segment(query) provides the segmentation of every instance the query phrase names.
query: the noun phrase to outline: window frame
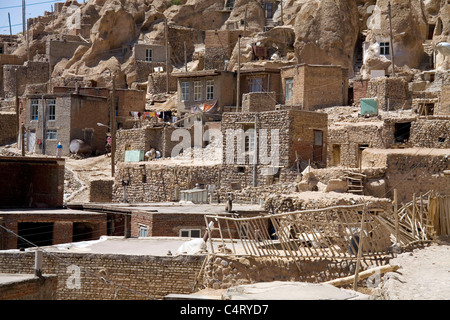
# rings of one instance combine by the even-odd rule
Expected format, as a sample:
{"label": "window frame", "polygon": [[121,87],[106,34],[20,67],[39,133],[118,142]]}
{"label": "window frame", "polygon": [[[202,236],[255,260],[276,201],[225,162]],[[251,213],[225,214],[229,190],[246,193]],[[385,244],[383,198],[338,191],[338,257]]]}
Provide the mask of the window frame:
{"label": "window frame", "polygon": [[286,101],[290,101],[293,100],[293,93],[294,79],[292,78],[286,78],[285,81],[285,99]]}
{"label": "window frame", "polygon": [[201,101],[202,99],[202,81],[194,81],[194,90],[193,94],[194,96],[194,101]]}
{"label": "window frame", "polygon": [[214,80],[207,80],[206,83],[206,100],[213,100],[214,98]]}
{"label": "window frame", "polygon": [[55,121],[56,119],[56,99],[49,99],[47,100],[48,110],[48,120],[51,121]]}
{"label": "window frame", "polygon": [[391,55],[390,54],[390,42],[388,42],[384,41],[386,42],[381,42],[379,43],[380,49],[380,55],[387,56]]}
{"label": "window frame", "polygon": [[148,62],[153,62],[153,49],[146,49],[145,54],[145,61]]}
{"label": "window frame", "polygon": [[263,92],[263,79],[259,77],[258,78],[254,78],[250,79],[250,92]]}
{"label": "window frame", "polygon": [[189,99],[190,83],[186,81],[182,81],[180,85],[181,89],[181,101],[189,101]]}
{"label": "window frame", "polygon": [[139,237],[148,237],[149,226],[140,224],[139,223],[138,228]]}
{"label": "window frame", "polygon": [[[47,129],[46,132],[46,140],[52,141],[56,141],[57,139],[57,130],[55,129]],[[50,134],[54,134],[54,136],[50,136]]]}
{"label": "window frame", "polygon": [[31,99],[30,110],[30,117],[32,121],[38,121],[39,119],[39,100],[37,99]]}
{"label": "window frame", "polygon": [[[200,238],[202,237],[201,233],[201,229],[197,229],[193,228],[194,229],[180,229],[179,232],[179,237],[188,238]],[[192,232],[198,231],[199,236],[198,237],[194,236],[192,236]],[[188,234],[188,236],[183,236],[182,234],[183,232],[187,232]]]}

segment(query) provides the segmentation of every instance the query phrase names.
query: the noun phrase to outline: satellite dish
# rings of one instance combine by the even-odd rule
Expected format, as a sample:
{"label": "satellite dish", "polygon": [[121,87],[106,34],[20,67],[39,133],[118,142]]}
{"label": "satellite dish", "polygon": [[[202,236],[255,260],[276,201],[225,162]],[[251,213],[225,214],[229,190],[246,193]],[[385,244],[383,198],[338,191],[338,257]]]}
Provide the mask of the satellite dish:
{"label": "satellite dish", "polygon": [[440,53],[445,56],[450,56],[450,43],[446,42],[441,42],[436,45],[436,50]]}

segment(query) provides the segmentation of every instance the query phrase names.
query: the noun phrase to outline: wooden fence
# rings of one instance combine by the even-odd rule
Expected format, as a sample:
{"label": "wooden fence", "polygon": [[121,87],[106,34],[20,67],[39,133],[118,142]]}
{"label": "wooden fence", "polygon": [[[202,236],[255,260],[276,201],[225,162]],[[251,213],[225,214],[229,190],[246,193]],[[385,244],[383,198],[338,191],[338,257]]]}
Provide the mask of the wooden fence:
{"label": "wooden fence", "polygon": [[[244,218],[240,218],[206,215],[205,219],[206,225],[213,221],[214,225],[210,232],[218,231],[219,237],[210,237],[209,242],[212,254],[219,254],[223,252],[223,248],[227,247],[227,254],[234,255],[247,255],[265,257],[285,257],[297,260],[336,259],[357,259],[359,250],[362,258],[377,259],[387,254],[390,242],[390,233],[383,224],[379,223],[376,217],[386,215],[383,210],[368,209],[363,205],[355,205],[353,206],[339,206],[313,210],[308,210]],[[233,239],[233,234],[237,231],[238,239]]]}

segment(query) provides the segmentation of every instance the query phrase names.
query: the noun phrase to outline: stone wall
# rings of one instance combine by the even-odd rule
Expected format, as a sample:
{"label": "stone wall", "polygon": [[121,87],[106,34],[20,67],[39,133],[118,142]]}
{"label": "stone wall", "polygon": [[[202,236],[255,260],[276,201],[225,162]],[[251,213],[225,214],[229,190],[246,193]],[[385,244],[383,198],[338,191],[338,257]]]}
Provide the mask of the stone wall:
{"label": "stone wall", "polygon": [[[133,255],[99,254],[56,253],[50,255],[44,254],[42,272],[56,274],[58,279],[56,294],[56,300],[144,300],[152,298],[161,299],[166,295],[172,293],[187,294],[193,292],[195,281],[206,256],[194,256],[188,255],[168,257]],[[34,263],[34,252],[1,252],[0,257],[0,268],[2,272],[13,273],[33,273]],[[114,286],[100,279],[100,277],[121,285],[122,287]],[[76,279],[79,271],[79,283]]]}
{"label": "stone wall", "polygon": [[205,267],[205,275],[203,281],[203,285],[208,288],[219,289],[225,289],[233,286],[242,285],[260,282],[285,281],[298,281],[314,283],[323,282],[333,279],[352,275],[354,271],[355,262],[336,262],[328,260],[312,261],[298,261],[298,265],[301,269],[301,272],[294,262],[287,259],[271,259],[259,257],[236,257],[221,255],[217,255],[212,257]]}
{"label": "stone wall", "polygon": [[[0,97],[4,97],[5,95],[4,75],[5,71],[4,72],[5,66],[7,70],[12,70],[13,74],[15,69],[10,66],[6,67],[8,65],[13,65],[17,66],[23,64],[23,59],[22,59],[17,56],[10,54],[0,54]],[[10,93],[10,97],[14,96],[14,91]],[[14,73],[11,78],[11,76],[9,76],[9,80],[10,82],[13,76],[14,78]],[[7,87],[10,88],[10,86]]]}
{"label": "stone wall", "polygon": [[276,103],[276,92],[251,92],[253,93],[242,94],[242,112],[255,112],[274,111]]}
{"label": "stone wall", "polygon": [[378,98],[378,106],[379,110],[383,110],[388,111],[393,110],[410,109],[410,97],[408,89],[408,82],[403,78],[395,78],[382,77],[376,78],[370,80],[368,84],[367,91],[367,98]]}
{"label": "stone wall", "polygon": [[422,119],[420,118],[416,121],[411,123],[411,129],[410,142],[414,147],[425,148],[450,148],[450,117],[446,119]]}
{"label": "stone wall", "polygon": [[450,85],[444,85],[443,87],[442,85],[442,90],[440,96],[440,103],[437,105],[435,105],[435,113],[433,114],[440,115],[449,115],[450,113]]}
{"label": "stone wall", "polygon": [[390,150],[372,149],[368,149],[364,150],[363,155],[362,165],[366,167],[373,167],[377,166],[386,168],[385,175],[387,196],[392,199],[393,190],[398,189],[398,201],[404,203],[412,200],[413,192],[417,195],[433,190],[444,195],[450,195],[450,176],[444,174],[444,171],[450,169],[450,163],[446,156],[450,153],[450,149],[394,149]]}
{"label": "stone wall", "polygon": [[15,79],[15,69],[17,69],[17,86],[19,95],[23,95],[25,92],[26,86],[32,84],[36,84],[47,83],[49,80],[49,63],[47,62],[26,61],[24,64],[19,66],[15,65],[7,65],[3,66],[3,79],[4,97],[14,97],[15,93],[16,80]]}
{"label": "stone wall", "polygon": [[0,146],[17,142],[18,133],[17,128],[17,124],[16,113],[14,112],[9,112],[3,111],[5,112],[0,112]]}
{"label": "stone wall", "polygon": [[[180,190],[186,190],[194,188],[196,184],[204,185],[213,184],[217,186],[220,185],[221,174],[220,171],[220,165],[209,165],[199,166],[170,164],[166,165],[155,162],[127,163],[118,163],[113,190],[113,202],[122,201],[126,193],[126,200],[130,202],[162,202],[178,200]],[[128,181],[128,185],[123,186],[123,181]]]}

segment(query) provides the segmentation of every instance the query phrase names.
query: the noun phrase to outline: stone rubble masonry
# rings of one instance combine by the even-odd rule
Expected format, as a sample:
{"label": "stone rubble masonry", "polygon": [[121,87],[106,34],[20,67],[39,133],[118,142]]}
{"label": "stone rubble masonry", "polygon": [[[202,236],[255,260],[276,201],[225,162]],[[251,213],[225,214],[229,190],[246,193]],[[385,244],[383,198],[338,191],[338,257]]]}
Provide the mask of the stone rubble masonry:
{"label": "stone rubble masonry", "polygon": [[389,111],[405,109],[410,103],[409,101],[410,99],[408,87],[408,82],[404,78],[396,77],[398,78],[383,77],[375,78],[370,80],[368,84],[367,91],[367,98],[378,98],[378,106],[379,110]]}
{"label": "stone rubble masonry", "polygon": [[91,180],[90,182],[89,192],[89,202],[101,202],[103,203],[112,201],[112,185],[113,187],[114,178],[104,178],[102,179]]}
{"label": "stone rubble masonry", "polygon": [[17,85],[19,97],[25,93],[27,85],[47,83],[49,80],[49,62],[26,61],[23,65],[3,65],[3,83],[4,97],[9,98],[14,97],[15,93],[15,88],[16,84],[15,77],[15,69],[17,69]]}
{"label": "stone rubble masonry", "polygon": [[435,114],[440,115],[440,114],[445,115],[450,115],[450,85],[443,85],[440,97],[440,102],[437,108],[435,105]]}
{"label": "stone rubble masonry", "polygon": [[[335,123],[329,127],[328,134],[328,162],[329,166],[359,167],[359,161],[361,158],[362,147],[366,147],[380,149],[385,149],[394,148],[399,146],[413,148],[435,148],[442,149],[449,148],[450,144],[450,138],[448,135],[450,123],[446,116],[437,117],[429,116],[427,117],[419,117],[387,118],[383,120],[376,119],[371,121],[347,122]],[[395,141],[395,124],[411,122],[410,137],[406,143],[400,143]]]}
{"label": "stone rubble masonry", "polygon": [[[187,294],[192,293],[196,278],[206,257],[202,255],[186,255],[167,257],[159,256],[103,254],[69,253],[53,253],[43,255],[43,265],[42,269],[45,274],[57,274],[58,282],[56,293],[56,300],[141,300],[149,298],[138,293],[142,293],[155,299],[162,299],[169,293]],[[0,252],[0,270],[7,273],[34,273],[34,252]],[[80,287],[76,288],[74,265],[80,267]],[[131,291],[109,284],[99,277],[104,278],[131,290]]]}
{"label": "stone rubble masonry", "polygon": [[446,157],[450,153],[450,149],[424,149],[393,149],[389,150],[377,149],[367,149],[363,151],[362,163],[363,167],[385,167],[386,190],[388,190],[388,197],[392,198],[394,188],[398,190],[398,196],[399,202],[406,202],[412,200],[414,192],[418,197],[421,192],[423,194],[431,190],[444,194],[450,194],[450,175],[447,175],[443,172],[450,169],[450,163]]}
{"label": "stone rubble masonry", "polygon": [[[17,56],[10,54],[0,54],[0,97],[5,97],[4,84],[4,73],[12,68],[13,72],[14,72],[14,67],[18,67],[18,66],[23,64],[24,63],[23,59],[22,59]],[[12,93],[11,91],[12,97],[14,94],[14,90]],[[10,76],[8,81],[11,81],[11,77]],[[15,82],[13,77],[12,82],[13,80]]]}

